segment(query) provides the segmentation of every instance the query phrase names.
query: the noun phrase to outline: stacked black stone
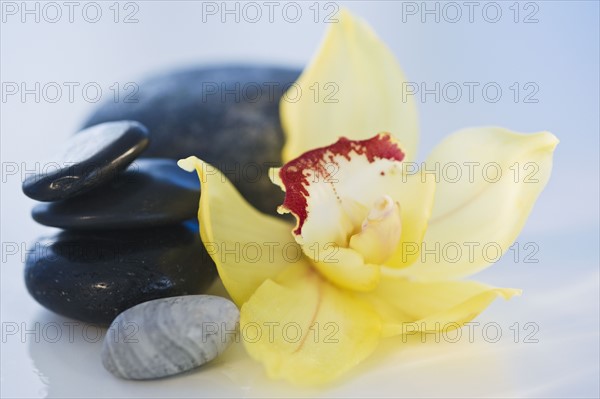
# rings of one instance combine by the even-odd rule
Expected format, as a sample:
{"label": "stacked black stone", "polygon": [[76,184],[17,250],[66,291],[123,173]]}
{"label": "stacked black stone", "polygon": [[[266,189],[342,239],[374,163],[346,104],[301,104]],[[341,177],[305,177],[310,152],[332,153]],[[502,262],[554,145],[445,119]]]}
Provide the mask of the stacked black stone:
{"label": "stacked black stone", "polygon": [[121,312],[137,304],[158,298],[201,293],[210,285],[216,276],[215,266],[200,239],[195,219],[199,198],[198,178],[180,169],[172,159],[136,159],[149,144],[147,128],[134,120],[99,124],[72,138],[62,159],[52,161],[58,168],[49,173],[28,178],[23,184],[23,191],[31,198],[46,202],[33,207],[32,216],[39,223],[65,230],[55,235],[39,239],[26,261],[25,272],[26,285],[31,295],[41,304],[51,310],[66,316],[90,323],[108,324]]}
{"label": "stacked black stone", "polygon": [[[241,66],[223,66],[176,72],[154,78],[140,84],[133,99],[130,93],[122,93],[127,102],[105,103],[85,123],[84,129],[74,136],[67,152],[57,164],[65,166],[54,172],[29,178],[23,185],[24,193],[34,199],[47,202],[36,206],[32,213],[34,219],[44,225],[66,229],[55,236],[41,239],[27,259],[25,271],[26,285],[32,296],[45,307],[63,315],[87,322],[108,324],[122,311],[139,303],[158,298],[200,293],[208,287],[216,276],[215,267],[199,238],[196,216],[200,191],[197,177],[178,168],[175,161],[193,154],[222,170],[247,200],[259,210],[276,216],[276,207],[283,202],[283,193],[269,181],[268,168],[281,165],[281,151],[284,139],[279,116],[279,102],[284,92],[299,76],[300,71],[280,68]],[[144,159],[135,159],[143,153]]]}

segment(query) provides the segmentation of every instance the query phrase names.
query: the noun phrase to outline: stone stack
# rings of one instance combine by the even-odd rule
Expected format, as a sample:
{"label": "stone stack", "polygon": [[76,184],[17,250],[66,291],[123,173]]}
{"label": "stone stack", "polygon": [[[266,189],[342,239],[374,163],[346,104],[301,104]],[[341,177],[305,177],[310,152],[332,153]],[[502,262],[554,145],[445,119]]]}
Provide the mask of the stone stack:
{"label": "stone stack", "polygon": [[40,304],[57,313],[86,322],[107,325],[121,312],[140,303],[159,298],[202,293],[216,278],[215,266],[200,240],[196,215],[200,192],[197,177],[181,170],[173,159],[137,159],[149,145],[148,129],[136,121],[120,121],[98,124],[73,137],[68,144],[65,153],[51,161],[57,167],[42,175],[30,176],[23,184],[24,193],[34,199],[45,202],[34,207],[32,217],[43,225],[64,229],[57,234],[39,239],[26,261],[25,280],[29,292]]}
{"label": "stone stack", "polygon": [[[119,98],[131,98],[128,102],[106,103],[96,110],[70,142],[66,153],[52,161],[57,167],[55,171],[32,177],[23,183],[24,194],[43,203],[33,209],[32,216],[37,222],[64,230],[54,235],[39,239],[25,266],[25,281],[30,294],[45,307],[57,313],[86,322],[110,326],[104,341],[102,360],[106,369],[118,377],[129,379],[152,379],[179,373],[200,366],[222,353],[232,341],[239,316],[236,306],[226,299],[197,294],[205,290],[216,277],[215,266],[200,240],[196,216],[200,192],[197,177],[178,168],[175,161],[193,154],[219,168],[249,202],[260,211],[274,215],[283,198],[281,190],[270,182],[268,168],[281,165],[281,151],[284,141],[279,115],[279,103],[285,91],[298,77],[301,71],[285,68],[245,66],[217,66],[180,71],[152,78],[140,84],[136,99],[123,92]],[[133,326],[135,337],[119,333]]]}

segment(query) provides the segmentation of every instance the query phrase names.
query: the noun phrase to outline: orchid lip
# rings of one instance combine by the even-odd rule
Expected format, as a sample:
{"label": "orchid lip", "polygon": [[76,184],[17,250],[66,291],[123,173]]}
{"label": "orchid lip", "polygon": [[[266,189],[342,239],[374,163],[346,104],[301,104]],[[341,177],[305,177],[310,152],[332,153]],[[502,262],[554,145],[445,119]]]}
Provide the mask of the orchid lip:
{"label": "orchid lip", "polygon": [[315,149],[306,153],[284,165],[279,171],[279,177],[285,187],[286,197],[280,210],[293,213],[297,219],[297,225],[294,231],[294,235],[302,235],[302,229],[309,215],[308,204],[308,198],[310,194],[310,185],[316,182],[327,182],[335,192],[336,186],[339,182],[338,173],[340,166],[337,159],[349,161],[356,157],[364,157],[370,164],[379,159],[386,159],[399,162],[403,160],[405,155],[398,145],[388,133],[381,133],[367,140],[350,140],[344,137],[339,138],[337,142],[329,146]]}

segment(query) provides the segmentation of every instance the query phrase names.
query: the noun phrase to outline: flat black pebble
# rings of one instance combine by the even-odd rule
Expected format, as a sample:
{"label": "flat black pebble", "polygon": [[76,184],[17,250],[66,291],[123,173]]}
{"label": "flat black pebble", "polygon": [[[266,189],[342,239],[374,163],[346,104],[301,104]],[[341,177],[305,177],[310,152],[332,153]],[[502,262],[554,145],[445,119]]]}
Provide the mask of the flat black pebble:
{"label": "flat black pebble", "polygon": [[159,298],[202,293],[212,283],[216,276],[215,266],[200,240],[197,223],[189,223],[174,226],[136,230],[97,231],[91,232],[64,231],[54,236],[40,239],[27,257],[25,269],[25,280],[28,291],[43,306],[59,314],[89,323],[108,324],[121,312],[140,303]]}
{"label": "flat black pebble", "polygon": [[84,193],[107,182],[124,169],[147,147],[149,142],[147,129],[140,123],[133,121],[120,121],[100,124],[85,129],[80,135],[73,136],[67,143],[64,153],[43,164],[45,173],[30,176],[22,183],[22,190],[30,198],[41,201],[53,201],[70,198]]}
{"label": "flat black pebble", "polygon": [[95,111],[84,125],[88,126],[103,122],[127,119],[139,120],[150,130],[151,143],[142,156],[178,159],[194,155],[221,169],[248,201],[261,211],[276,215],[276,208],[283,202],[283,194],[279,188],[272,184],[268,176],[269,167],[281,164],[281,151],[284,141],[279,114],[279,101],[285,91],[299,76],[300,70],[273,67],[243,66],[226,65],[207,68],[199,68],[166,74],[141,82],[134,102],[107,102]]}
{"label": "flat black pebble", "polygon": [[39,204],[33,208],[32,215],[37,222],[49,226],[70,229],[125,229],[172,224],[195,218],[197,214],[199,197],[200,184],[196,175],[188,173],[180,169],[173,159],[139,159],[130,165],[128,169],[106,184],[78,197],[57,202]]}

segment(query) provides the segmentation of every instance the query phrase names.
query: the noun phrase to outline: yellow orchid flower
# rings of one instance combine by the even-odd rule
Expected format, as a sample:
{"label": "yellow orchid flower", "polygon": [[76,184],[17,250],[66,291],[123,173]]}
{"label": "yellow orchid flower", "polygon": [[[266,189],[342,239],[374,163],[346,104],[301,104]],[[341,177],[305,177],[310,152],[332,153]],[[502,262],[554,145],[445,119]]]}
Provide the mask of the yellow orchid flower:
{"label": "yellow orchid flower", "polygon": [[[199,210],[201,237],[218,268],[222,281],[234,301],[241,307],[240,329],[248,354],[263,364],[270,377],[305,385],[323,384],[341,375],[370,355],[382,338],[418,332],[455,328],[473,319],[498,296],[508,299],[521,293],[518,289],[496,288],[476,282],[457,280],[491,264],[484,251],[473,250],[469,255],[449,260],[439,256],[439,249],[449,244],[468,243],[472,249],[491,242],[505,251],[519,234],[535,201],[550,177],[553,151],[558,141],[551,133],[519,134],[500,128],[472,128],[453,133],[433,150],[420,172],[404,166],[415,157],[418,138],[415,105],[401,101],[400,91],[405,78],[391,53],[366,24],[344,11],[328,32],[316,58],[296,82],[305,93],[314,82],[336,82],[343,97],[336,103],[315,103],[311,95],[302,97],[298,102],[281,102],[281,117],[287,140],[283,153],[286,165],[273,171],[272,180],[287,193],[279,211],[293,213],[297,225],[261,213],[251,207],[217,169],[192,156],[178,163],[184,169],[198,172],[202,187]],[[438,164],[491,163],[505,171],[516,163],[536,165],[535,180],[515,179],[508,172],[493,180],[479,174],[459,181],[437,180],[427,172]]]}

